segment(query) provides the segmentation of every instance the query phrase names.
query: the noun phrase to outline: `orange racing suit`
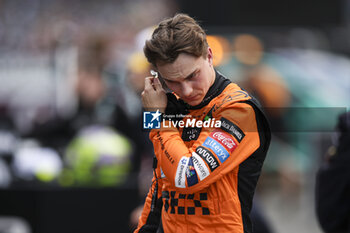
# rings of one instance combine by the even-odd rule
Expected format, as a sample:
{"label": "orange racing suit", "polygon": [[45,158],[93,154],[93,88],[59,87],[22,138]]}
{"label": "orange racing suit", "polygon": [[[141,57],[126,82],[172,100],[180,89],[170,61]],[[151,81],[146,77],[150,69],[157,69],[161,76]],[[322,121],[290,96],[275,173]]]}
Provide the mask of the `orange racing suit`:
{"label": "orange racing suit", "polygon": [[[183,123],[174,124],[168,120],[163,121],[160,129],[153,129],[150,133],[150,138],[153,142],[156,159],[153,182],[145,202],[143,211],[135,233],[150,232],[181,233],[212,232],[223,233],[227,232],[242,233],[252,232],[252,227],[249,216],[255,189],[270,142],[270,130],[266,119],[254,99],[238,86],[216,72],[216,79],[200,106],[187,106],[188,113],[182,118]],[[201,121],[203,124],[194,125],[192,120]],[[203,126],[205,121],[210,121],[207,128]]]}

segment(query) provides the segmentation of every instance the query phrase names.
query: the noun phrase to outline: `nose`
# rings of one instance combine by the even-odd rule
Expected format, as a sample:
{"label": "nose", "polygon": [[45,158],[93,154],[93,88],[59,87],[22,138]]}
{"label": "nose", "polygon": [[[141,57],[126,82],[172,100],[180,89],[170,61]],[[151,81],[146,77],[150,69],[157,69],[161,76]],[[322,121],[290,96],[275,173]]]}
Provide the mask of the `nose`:
{"label": "nose", "polygon": [[189,97],[192,93],[193,89],[191,85],[189,83],[185,82],[184,82],[181,88],[182,88],[182,91],[183,97]]}

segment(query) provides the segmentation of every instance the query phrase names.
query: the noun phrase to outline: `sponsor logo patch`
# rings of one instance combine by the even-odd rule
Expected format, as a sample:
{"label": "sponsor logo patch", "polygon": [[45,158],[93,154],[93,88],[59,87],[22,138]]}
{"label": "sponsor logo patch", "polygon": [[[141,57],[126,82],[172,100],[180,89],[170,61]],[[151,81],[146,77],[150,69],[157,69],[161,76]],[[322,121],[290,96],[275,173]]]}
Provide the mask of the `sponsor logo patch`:
{"label": "sponsor logo patch", "polygon": [[212,138],[211,137],[207,137],[204,143],[202,144],[206,147],[210,149],[216,154],[222,164],[230,155],[229,152],[218,142]]}
{"label": "sponsor logo patch", "polygon": [[192,158],[194,166],[200,179],[201,180],[205,179],[210,173],[202,158],[197,154],[194,151],[192,154]]}
{"label": "sponsor logo patch", "polygon": [[181,188],[185,188],[186,186],[186,168],[188,164],[189,160],[189,158],[184,156],[184,157],[181,158],[178,164],[178,165],[175,177],[175,186]]}
{"label": "sponsor logo patch", "polygon": [[232,122],[223,117],[220,119],[221,123],[221,129],[229,133],[234,136],[237,140],[239,143],[243,139],[245,135],[241,129],[236,125]]}
{"label": "sponsor logo patch", "polygon": [[208,165],[211,171],[214,171],[219,165],[219,163],[215,156],[208,150],[205,148],[201,146],[200,146],[196,148],[196,152]]}
{"label": "sponsor logo patch", "polygon": [[237,146],[237,145],[231,137],[231,136],[224,132],[219,131],[215,130],[210,134],[210,138],[211,137],[217,141],[222,145],[230,152],[232,153],[235,149]]}
{"label": "sponsor logo patch", "polygon": [[187,182],[188,186],[192,186],[198,183],[198,180],[196,170],[193,163],[192,156],[189,160],[186,172]]}
{"label": "sponsor logo patch", "polygon": [[200,134],[201,130],[201,128],[193,127],[187,127],[189,128],[184,128],[182,134],[182,140],[185,141],[197,140]]}
{"label": "sponsor logo patch", "polygon": [[221,105],[230,101],[233,101],[239,99],[245,98],[249,96],[245,91],[237,90],[239,91],[235,91],[234,94],[235,95],[229,95],[225,96],[225,98],[223,100]]}

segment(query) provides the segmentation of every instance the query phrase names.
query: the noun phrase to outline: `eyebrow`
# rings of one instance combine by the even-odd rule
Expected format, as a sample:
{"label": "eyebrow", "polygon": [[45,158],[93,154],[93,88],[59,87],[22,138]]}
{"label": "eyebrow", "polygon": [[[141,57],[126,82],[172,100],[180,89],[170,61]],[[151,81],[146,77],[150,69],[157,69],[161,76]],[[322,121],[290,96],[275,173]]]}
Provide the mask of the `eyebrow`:
{"label": "eyebrow", "polygon": [[[189,78],[195,74],[197,71],[198,73],[198,69],[195,69],[194,71],[184,78],[184,80],[185,80]],[[163,77],[162,76],[163,80],[170,82],[177,82],[174,80],[170,80]]]}

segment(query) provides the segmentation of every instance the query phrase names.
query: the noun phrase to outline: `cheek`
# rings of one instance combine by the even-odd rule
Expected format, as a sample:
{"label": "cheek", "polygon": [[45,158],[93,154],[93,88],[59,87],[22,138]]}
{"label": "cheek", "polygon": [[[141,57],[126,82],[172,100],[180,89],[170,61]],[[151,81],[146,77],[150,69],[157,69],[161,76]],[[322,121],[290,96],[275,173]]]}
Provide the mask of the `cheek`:
{"label": "cheek", "polygon": [[202,79],[202,77],[198,79],[193,83],[194,90],[195,89],[199,89],[201,90],[206,89],[206,83],[204,79]]}
{"label": "cheek", "polygon": [[166,83],[167,87],[171,90],[175,92],[177,92],[179,89],[179,85],[171,83]]}

